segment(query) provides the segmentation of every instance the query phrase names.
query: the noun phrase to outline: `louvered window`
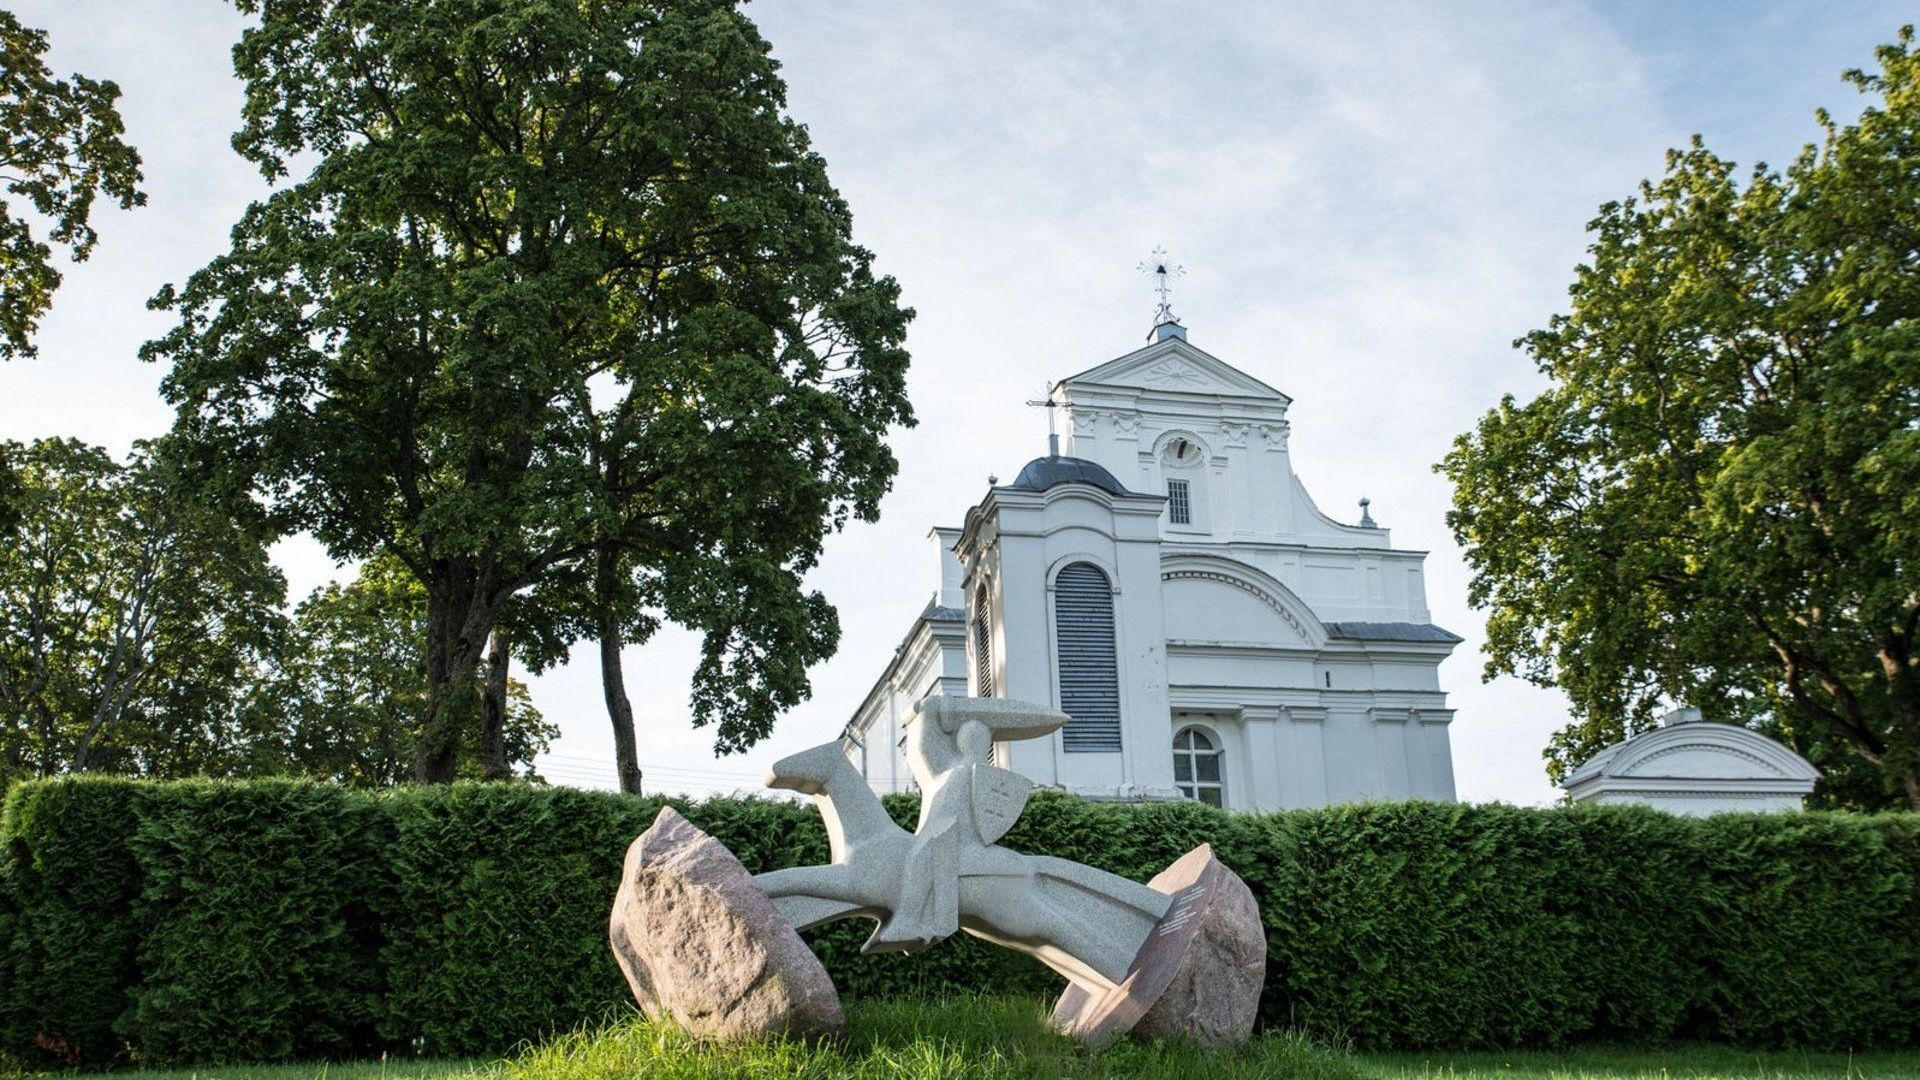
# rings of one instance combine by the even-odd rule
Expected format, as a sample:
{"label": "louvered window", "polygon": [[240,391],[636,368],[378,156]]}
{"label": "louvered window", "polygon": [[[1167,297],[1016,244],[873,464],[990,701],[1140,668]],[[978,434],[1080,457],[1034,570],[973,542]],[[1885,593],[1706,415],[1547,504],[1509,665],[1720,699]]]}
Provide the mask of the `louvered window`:
{"label": "louvered window", "polygon": [[1062,710],[1071,717],[1063,730],[1064,750],[1071,752],[1116,752],[1122,750],[1112,592],[1108,578],[1097,566],[1077,562],[1062,569],[1056,578],[1055,607]]}
{"label": "louvered window", "polygon": [[989,591],[983,584],[976,592],[973,626],[974,660],[976,673],[975,697],[993,697],[995,693],[991,649],[991,619]]}
{"label": "louvered window", "polygon": [[1188,480],[1168,480],[1168,508],[1170,524],[1186,525],[1191,523],[1191,502]]}

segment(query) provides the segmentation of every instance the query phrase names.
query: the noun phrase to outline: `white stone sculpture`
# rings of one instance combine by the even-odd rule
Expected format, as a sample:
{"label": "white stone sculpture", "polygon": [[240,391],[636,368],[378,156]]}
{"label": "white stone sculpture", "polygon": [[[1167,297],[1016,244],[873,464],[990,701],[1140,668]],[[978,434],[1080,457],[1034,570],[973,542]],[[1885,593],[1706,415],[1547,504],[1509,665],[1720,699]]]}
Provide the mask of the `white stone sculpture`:
{"label": "white stone sculpture", "polygon": [[[1062,858],[1021,854],[996,843],[1018,818],[1033,789],[1029,780],[987,761],[992,743],[1048,736],[1069,719],[1063,712],[1018,701],[935,696],[917,703],[902,736],[906,758],[923,795],[918,825],[911,835],[894,822],[836,741],[776,762],[767,785],[814,795],[827,826],[831,863],[776,871],[755,878],[796,930],[855,915],[880,922],[863,950],[918,952],[959,930],[1037,958],[1072,984],[1055,1012],[1055,1026],[1090,1043],[1100,1043],[1138,1024],[1177,976],[1233,988],[1197,1009],[1189,1003],[1169,1026],[1216,1045],[1242,1040],[1250,1033],[1264,971],[1264,938],[1250,891],[1202,845],[1150,887]],[[1197,977],[1189,961],[1203,955],[1206,966],[1232,968]],[[1206,918],[1216,908],[1232,917]]]}
{"label": "white stone sculpture", "polygon": [[[1145,885],[1067,859],[1022,854],[998,843],[1018,818],[1033,789],[1028,780],[987,760],[992,743],[1048,736],[1068,720],[1063,712],[1023,702],[935,696],[917,703],[901,741],[923,797],[917,829],[911,834],[895,823],[836,741],[776,762],[767,785],[813,795],[825,822],[832,856],[829,864],[782,869],[753,877],[756,895],[740,897],[738,861],[668,808],[630,850],[610,927],[616,953],[643,1008],[717,1038],[832,1034],[841,1020],[837,1008],[822,1007],[818,986],[832,984],[817,959],[800,946],[796,931],[841,918],[864,916],[879,922],[863,951],[919,952],[960,931],[1035,957],[1070,981],[1052,1016],[1057,1030],[1096,1046],[1130,1030],[1153,1036],[1183,1035],[1213,1047],[1244,1041],[1251,1034],[1265,970],[1265,935],[1251,891],[1202,844]],[[741,917],[724,918],[729,938],[679,948],[689,898],[740,908]],[[738,1007],[714,1000],[725,984],[756,987],[755,999]]]}
{"label": "white stone sculpture", "polygon": [[1020,854],[995,843],[1013,826],[1033,789],[1030,782],[985,760],[992,741],[1032,738],[1051,733],[1067,720],[1064,714],[1017,701],[936,697],[920,702],[904,737],[907,758],[923,793],[918,828],[911,835],[895,824],[836,743],[826,744],[776,762],[767,785],[817,796],[833,852],[831,864],[774,871],[755,879],[797,929],[860,914],[881,920],[864,951],[918,951],[961,930],[1034,956],[1072,981],[1108,989],[1123,980],[1130,963],[1171,902],[1166,893],[1065,859]]}

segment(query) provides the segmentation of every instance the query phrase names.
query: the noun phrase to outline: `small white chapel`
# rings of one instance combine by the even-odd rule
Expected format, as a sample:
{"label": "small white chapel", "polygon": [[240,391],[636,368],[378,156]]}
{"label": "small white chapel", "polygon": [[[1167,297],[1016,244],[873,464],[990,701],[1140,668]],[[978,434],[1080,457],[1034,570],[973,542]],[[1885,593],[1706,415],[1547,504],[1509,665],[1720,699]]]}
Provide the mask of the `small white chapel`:
{"label": "small white chapel", "polygon": [[1109,799],[1191,799],[1240,811],[1314,807],[1353,800],[1454,799],[1448,708],[1437,669],[1462,639],[1430,621],[1423,577],[1424,551],[1397,549],[1361,500],[1358,523],[1339,522],[1319,510],[1295,474],[1289,455],[1289,396],[1194,345],[1164,304],[1147,346],[1057,382],[1048,398],[1063,419],[1065,445],[1027,463],[1009,483],[993,483],[957,526],[932,529],[939,560],[939,587],[844,730],[846,752],[876,791],[901,791],[913,786],[898,743],[913,703],[931,694],[991,696],[1053,703],[1072,719],[1051,737],[994,745],[993,760],[1043,786]]}

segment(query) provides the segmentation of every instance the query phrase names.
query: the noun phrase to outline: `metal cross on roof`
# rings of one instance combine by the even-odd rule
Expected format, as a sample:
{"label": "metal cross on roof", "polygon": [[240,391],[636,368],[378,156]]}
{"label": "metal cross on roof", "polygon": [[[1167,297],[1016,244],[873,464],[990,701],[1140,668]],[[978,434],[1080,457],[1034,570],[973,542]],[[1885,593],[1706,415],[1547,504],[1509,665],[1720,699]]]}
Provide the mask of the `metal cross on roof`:
{"label": "metal cross on roof", "polygon": [[1174,280],[1184,275],[1185,267],[1172,262],[1163,246],[1156,245],[1149,259],[1138,264],[1137,268],[1140,272],[1155,275],[1154,288],[1160,300],[1155,313],[1155,326],[1179,322],[1171,309],[1170,300]]}
{"label": "metal cross on roof", "polygon": [[1026,406],[1045,408],[1048,421],[1048,443],[1050,456],[1059,456],[1059,440],[1055,421],[1056,411],[1060,406],[1055,397],[1053,384],[1049,382],[1044,386],[1042,398],[1025,401]]}

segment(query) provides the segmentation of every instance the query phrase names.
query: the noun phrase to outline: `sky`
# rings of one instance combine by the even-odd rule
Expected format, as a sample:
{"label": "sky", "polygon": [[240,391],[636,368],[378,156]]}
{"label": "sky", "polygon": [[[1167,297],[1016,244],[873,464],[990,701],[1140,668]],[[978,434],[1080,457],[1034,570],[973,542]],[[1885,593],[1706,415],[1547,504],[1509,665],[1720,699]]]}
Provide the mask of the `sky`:
{"label": "sky", "polygon": [[[783,65],[792,115],[806,125],[854,213],[856,234],[915,307],[909,391],[920,422],[891,440],[901,471],[877,521],[831,536],[812,581],[840,610],[841,651],[812,671],[813,695],[751,753],[717,758],[685,706],[698,642],[670,629],[625,656],[648,789],[699,794],[754,789],[772,759],[836,736],[939,582],[929,527],[957,523],[994,474],[1010,476],[1045,448],[1045,417],[1023,404],[1053,380],[1137,348],[1150,325],[1155,296],[1135,266],[1160,244],[1187,270],[1173,301],[1195,344],[1290,394],[1294,465],[1324,511],[1351,519],[1363,494],[1398,547],[1429,550],[1427,584],[1434,620],[1467,638],[1440,672],[1450,697],[1456,786],[1463,801],[1553,802],[1540,752],[1568,715],[1563,697],[1510,678],[1482,682],[1483,614],[1468,607],[1466,565],[1444,525],[1450,490],[1431,465],[1504,394],[1535,394],[1543,382],[1512,341],[1560,311],[1595,208],[1661,171],[1664,152],[1697,133],[1726,158],[1784,163],[1816,136],[1815,107],[1850,117],[1861,102],[1839,73],[1873,64],[1873,46],[1893,39],[1910,6],[1875,2],[1415,3],[759,0],[748,7]],[[230,225],[269,187],[228,145],[242,99],[228,56],[245,20],[216,0],[14,0],[21,20],[51,33],[51,66],[118,81],[129,138],[145,157],[147,207],[96,212],[101,241],[92,260],[72,267],[39,336],[40,358],[0,365],[0,438],[74,436],[120,452],[169,426],[156,368],[137,359],[138,345],[169,327],[144,301],[224,250]],[[528,679],[535,702],[562,732],[540,769],[554,782],[612,787],[611,741],[592,649],[582,646],[571,663]],[[298,536],[275,547],[295,600],[347,569]]]}

